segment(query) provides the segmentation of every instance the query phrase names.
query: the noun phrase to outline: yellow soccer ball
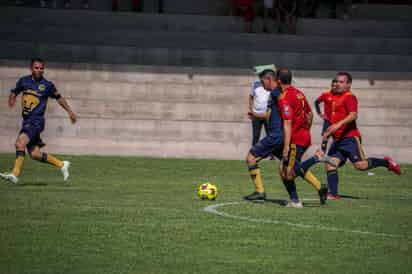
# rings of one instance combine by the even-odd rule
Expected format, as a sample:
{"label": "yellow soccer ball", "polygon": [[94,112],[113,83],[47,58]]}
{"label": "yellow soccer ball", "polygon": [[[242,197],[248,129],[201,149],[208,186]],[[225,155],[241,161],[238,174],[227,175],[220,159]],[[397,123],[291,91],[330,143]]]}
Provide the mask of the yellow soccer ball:
{"label": "yellow soccer ball", "polygon": [[204,182],[206,183],[203,183],[199,186],[198,191],[197,193],[199,198],[203,200],[214,200],[217,198],[218,194],[218,190],[216,186],[208,182]]}

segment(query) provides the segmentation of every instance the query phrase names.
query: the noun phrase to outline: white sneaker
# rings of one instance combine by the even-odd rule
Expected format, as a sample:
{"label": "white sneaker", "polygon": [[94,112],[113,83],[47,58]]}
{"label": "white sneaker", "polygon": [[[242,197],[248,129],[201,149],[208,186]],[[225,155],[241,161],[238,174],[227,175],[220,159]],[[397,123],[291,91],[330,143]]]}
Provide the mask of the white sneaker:
{"label": "white sneaker", "polygon": [[61,169],[61,173],[62,171],[64,181],[67,181],[70,175],[69,173],[70,163],[69,161],[63,161],[64,164],[62,168]]}
{"label": "white sneaker", "polygon": [[289,201],[286,205],[285,207],[290,208],[303,208],[303,206],[302,202],[298,201],[300,202],[297,202]]}
{"label": "white sneaker", "polygon": [[19,178],[14,175],[10,173],[0,173],[0,178],[2,178],[11,182],[15,184],[17,184],[19,180],[17,179]]}

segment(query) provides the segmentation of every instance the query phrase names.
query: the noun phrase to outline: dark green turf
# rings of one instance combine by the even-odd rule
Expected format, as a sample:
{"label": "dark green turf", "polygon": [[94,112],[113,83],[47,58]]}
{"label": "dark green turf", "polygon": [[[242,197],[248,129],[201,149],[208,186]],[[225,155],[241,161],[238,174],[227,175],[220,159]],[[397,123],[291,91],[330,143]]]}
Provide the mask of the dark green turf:
{"label": "dark green turf", "polygon": [[[253,191],[244,162],[107,157],[65,157],[73,163],[70,184],[63,184],[60,172],[52,167],[26,159],[20,186],[0,181],[0,274],[25,273],[272,273],[412,273],[412,166],[403,165],[404,176],[399,177],[382,169],[374,170],[375,177],[356,171],[350,166],[340,171],[341,193],[353,197],[329,202],[323,209],[315,199],[307,201],[304,209],[287,209],[272,201],[260,204],[242,202],[241,197]],[[275,172],[278,163],[267,161],[261,165],[268,198],[286,198],[285,191]],[[207,178],[219,187],[219,196],[216,202],[199,201],[196,196],[197,186]],[[222,213],[269,222],[260,223],[217,216],[203,211],[204,206],[238,201],[241,203],[218,208]],[[298,187],[301,198],[316,199],[317,195],[311,187],[299,179]],[[0,155],[0,170],[9,170],[13,162],[13,155]],[[314,173],[324,180],[323,167],[317,167]],[[364,234],[355,232],[385,233],[389,235]],[[313,227],[301,227],[287,224],[309,225]]]}

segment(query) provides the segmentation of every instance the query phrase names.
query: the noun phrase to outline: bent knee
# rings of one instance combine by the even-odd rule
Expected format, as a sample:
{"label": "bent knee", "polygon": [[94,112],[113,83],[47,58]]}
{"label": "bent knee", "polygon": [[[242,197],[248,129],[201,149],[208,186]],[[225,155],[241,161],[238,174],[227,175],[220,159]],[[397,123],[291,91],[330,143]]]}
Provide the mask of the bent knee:
{"label": "bent knee", "polygon": [[287,181],[288,180],[294,180],[296,177],[294,170],[292,168],[288,168],[286,174]]}
{"label": "bent knee", "polygon": [[256,158],[253,154],[249,153],[246,159],[246,163],[249,165],[253,165],[257,163],[257,162]]}
{"label": "bent knee", "polygon": [[42,158],[42,154],[40,152],[34,151],[32,152],[30,152],[30,157],[34,160],[41,160]]}
{"label": "bent knee", "polygon": [[17,140],[16,140],[15,144],[15,148],[18,150],[24,150],[25,148],[25,142],[19,139]]}
{"label": "bent knee", "polygon": [[[332,171],[337,170],[337,169],[338,168],[331,165],[327,164],[326,167],[327,172],[328,171]],[[338,162],[337,166],[340,164]]]}
{"label": "bent knee", "polygon": [[361,170],[367,170],[368,168],[368,162],[366,161],[360,161],[353,164],[353,165],[356,169]]}

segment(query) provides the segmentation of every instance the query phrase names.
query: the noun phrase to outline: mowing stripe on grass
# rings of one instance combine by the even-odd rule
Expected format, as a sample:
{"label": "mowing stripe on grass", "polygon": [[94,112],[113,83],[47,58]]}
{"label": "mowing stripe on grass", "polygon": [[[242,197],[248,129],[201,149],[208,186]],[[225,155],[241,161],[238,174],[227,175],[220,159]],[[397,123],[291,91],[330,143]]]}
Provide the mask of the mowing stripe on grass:
{"label": "mowing stripe on grass", "polygon": [[359,234],[374,236],[388,237],[395,238],[400,238],[405,236],[400,235],[384,233],[375,232],[358,230],[344,229],[329,226],[315,225],[308,224],[294,223],[286,221],[275,220],[269,219],[259,219],[251,217],[245,216],[240,216],[231,214],[217,210],[225,206],[232,206],[241,204],[241,202],[229,202],[227,203],[223,203],[211,205],[204,207],[203,210],[209,213],[228,218],[244,221],[258,223],[270,224],[285,225],[300,228],[309,229],[313,229],[313,228],[326,231],[337,232],[341,232]]}

